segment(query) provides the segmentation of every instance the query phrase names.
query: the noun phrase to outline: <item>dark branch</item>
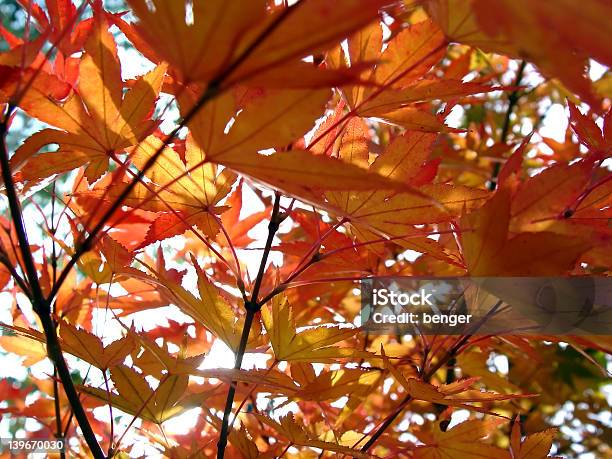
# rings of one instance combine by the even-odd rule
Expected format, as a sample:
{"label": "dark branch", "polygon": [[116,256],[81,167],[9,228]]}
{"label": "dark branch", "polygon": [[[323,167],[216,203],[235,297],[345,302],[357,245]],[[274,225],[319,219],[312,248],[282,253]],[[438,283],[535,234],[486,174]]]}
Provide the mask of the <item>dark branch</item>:
{"label": "dark branch", "polygon": [[[249,336],[254,317],[261,307],[257,300],[274,237],[279,228],[282,218],[280,211],[280,195],[276,192],[272,213],[268,227],[268,236],[251,296],[251,299],[245,303],[246,315],[239,346],[236,355],[234,369],[239,370],[241,367]],[[217,445],[218,449],[217,454],[217,459],[223,459],[227,443],[227,439],[229,432],[229,419],[232,409],[235,394],[236,382],[232,381],[229,388],[226,400],[220,435]]]}
{"label": "dark branch", "polygon": [[0,163],[11,215],[24,265],[24,269],[31,293],[30,299],[34,310],[39,317],[45,334],[48,354],[56,369],[63,386],[64,390],[88,445],[94,458],[99,459],[105,458],[93,431],[72,380],[70,372],[64,359],[53,321],[51,317],[50,309],[42,291],[24,223],[20,202],[17,195],[10,167],[8,151],[6,147],[6,137],[8,130],[8,121],[13,109],[9,107],[0,125]]}
{"label": "dark branch", "polygon": [[[520,99],[520,93],[518,88],[513,90],[508,97],[508,104],[500,137],[500,141],[505,144],[510,133],[511,117],[515,107]],[[488,187],[490,191],[494,191],[497,186],[497,178],[501,169],[501,163],[496,162],[493,167],[492,175]],[[526,65],[526,61],[522,61],[519,66],[516,76],[514,84],[515,87],[519,86],[521,83]]]}

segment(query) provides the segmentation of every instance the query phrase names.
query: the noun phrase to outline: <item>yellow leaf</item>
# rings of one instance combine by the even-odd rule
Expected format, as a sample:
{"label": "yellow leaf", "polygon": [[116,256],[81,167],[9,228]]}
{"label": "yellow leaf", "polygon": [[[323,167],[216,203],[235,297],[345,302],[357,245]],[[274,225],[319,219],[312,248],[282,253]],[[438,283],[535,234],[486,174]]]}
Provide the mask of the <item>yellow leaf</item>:
{"label": "yellow leaf", "polygon": [[[245,154],[252,154],[260,150],[275,147],[285,147],[307,132],[314,124],[315,120],[323,113],[325,105],[331,95],[330,89],[314,89],[276,90],[262,89],[248,93],[248,101],[243,109],[236,117],[227,134],[223,132],[237,108],[229,95],[222,96],[216,104],[206,107],[195,115],[189,125],[194,139],[204,151],[208,160],[223,163],[225,158],[235,156],[240,153]],[[179,99],[181,110],[184,116],[192,107],[196,99],[195,95],[186,94]]]}
{"label": "yellow leaf", "polygon": [[332,345],[350,338],[358,331],[354,328],[344,328],[319,326],[298,332],[296,330],[296,326],[291,308],[285,296],[279,295],[272,300],[271,307],[264,306],[261,311],[261,316],[277,360],[282,361],[332,362],[338,359],[348,357],[371,357],[369,353],[350,348],[343,348]]}
{"label": "yellow leaf", "polygon": [[409,189],[409,186],[387,179],[360,167],[342,161],[338,159],[320,155],[314,155],[307,151],[299,150],[292,151],[265,156],[261,155],[237,155],[223,160],[223,164],[233,170],[241,173],[270,186],[295,195],[307,200],[321,201],[319,197],[322,190],[342,190]]}
{"label": "yellow leaf", "polygon": [[[349,218],[355,234],[359,240],[365,242],[386,237],[393,237],[396,243],[406,248],[430,254],[435,257],[455,264],[459,263],[438,242],[427,237],[413,225],[449,221],[467,210],[480,206],[489,192],[458,185],[432,183],[416,188],[414,193],[390,192],[382,188],[372,191],[329,191],[325,193],[327,204],[326,208],[334,214]],[[377,158],[369,168],[370,172],[392,180],[409,184],[411,179],[419,173],[430,152],[435,135],[412,131],[397,137]]]}
{"label": "yellow leaf", "polygon": [[557,431],[556,429],[547,429],[547,430],[526,436],[524,440],[517,445],[512,444],[513,459],[544,459],[548,458],[551,447]]}
{"label": "yellow leaf", "polygon": [[[365,167],[362,155],[352,163],[323,155],[314,155],[306,151],[296,149],[286,152],[278,152],[268,155],[259,154],[258,151],[277,147],[285,148],[308,131],[323,112],[326,103],[330,96],[330,90],[297,89],[293,90],[274,90],[264,89],[254,93],[241,112],[237,114],[228,132],[224,132],[235,110],[229,97],[225,96],[197,114],[189,124],[194,139],[202,149],[204,158],[189,165],[191,169],[205,161],[219,164],[273,187],[301,198],[324,206],[321,197],[321,190],[402,189],[408,193],[413,192],[409,185],[368,171]],[[185,96],[181,102],[182,113],[186,113],[194,102]]]}
{"label": "yellow leaf", "polygon": [[129,4],[138,18],[134,25],[139,34],[144,38],[154,51],[156,57],[170,63],[173,69],[178,72],[184,81],[210,80],[222,66],[227,65],[241,49],[240,45],[246,36],[246,32],[264,18],[266,1],[262,0],[255,0],[245,3],[222,0],[202,1],[197,0],[193,3],[191,20],[187,21],[186,2],[182,0],[156,0],[150,3],[144,0],[129,0]]}
{"label": "yellow leaf", "polygon": [[464,257],[469,271],[473,275],[483,274],[491,269],[489,265],[496,262],[495,257],[502,249],[506,243],[510,213],[510,197],[509,192],[506,188],[498,190],[492,198],[479,210],[463,217],[461,221],[464,229],[462,233],[462,244]]}
{"label": "yellow leaf", "polygon": [[345,395],[352,397],[363,398],[373,391],[377,388],[382,379],[382,373],[378,370],[342,369],[340,370],[323,372],[317,376],[315,380],[307,384],[302,385],[290,399],[298,399],[312,401],[319,401],[336,400]]}
{"label": "yellow leaf", "polygon": [[339,454],[342,454],[357,458],[370,458],[368,454],[362,453],[349,447],[336,443],[327,441],[323,441],[297,424],[291,413],[283,417],[277,422],[266,417],[256,414],[255,415],[260,421],[268,425],[277,431],[281,435],[286,438],[292,443],[296,445],[322,449],[328,451],[332,451]]}
{"label": "yellow leaf", "polygon": [[580,161],[571,165],[559,164],[550,167],[530,178],[522,184],[512,200],[511,211],[512,218],[511,228],[516,231],[531,231],[546,230],[556,219],[559,215],[574,203],[589,181],[593,167],[592,163]]}
{"label": "yellow leaf", "polygon": [[114,130],[116,134],[115,140],[115,144],[120,144],[128,146],[136,144],[141,140],[151,131],[156,122],[143,122],[148,116],[161,89],[167,67],[164,63],[156,67],[148,73],[137,79],[133,86],[125,95],[121,104],[118,116],[114,123]]}
{"label": "yellow leaf", "polygon": [[108,393],[104,390],[92,387],[80,387],[81,391],[106,402],[110,402],[113,406],[133,415],[157,424],[160,424],[192,407],[195,400],[189,400],[190,404],[183,405],[179,401],[185,397],[188,381],[188,375],[166,375],[160,380],[159,384],[155,390],[148,384],[144,377],[131,368],[124,365],[119,365],[111,368],[111,378],[115,386],[117,393]]}
{"label": "yellow leaf", "polygon": [[135,347],[135,343],[131,338],[127,336],[113,342],[106,346],[104,346],[100,338],[85,330],[77,328],[66,322],[61,322],[59,329],[59,337],[61,338],[62,350],[78,357],[90,363],[99,369],[104,370],[114,365],[122,363],[126,356],[132,352]]}
{"label": "yellow leaf", "polygon": [[[144,0],[129,0],[130,4],[139,20],[135,25],[138,34],[149,46],[141,46],[141,51],[154,61],[167,60],[182,81],[191,81],[223,83],[228,86],[256,77],[272,68],[282,72],[288,71],[294,61],[308,55],[319,53],[332,46],[356,30],[374,20],[383,1],[337,0],[332,6],[325,0],[305,0],[290,8],[266,8],[267,4],[264,0],[249,1],[245,4],[220,0],[207,1],[196,0],[190,8],[184,0],[154,0],[150,5]],[[301,74],[295,74],[291,80],[299,82]],[[266,79],[257,79],[258,83],[266,84]],[[216,81],[221,76],[227,77],[222,81]]]}
{"label": "yellow leaf", "polygon": [[[85,175],[90,183],[98,179],[108,168],[109,154],[136,144],[154,129],[156,122],[147,119],[154,106],[155,101],[160,91],[166,69],[166,64],[160,65],[147,74],[137,79],[132,88],[123,95],[123,82],[121,78],[121,68],[114,39],[103,16],[96,16],[91,35],[86,43],[81,61],[78,90],[62,102],[46,95],[38,85],[20,102],[20,106],[32,116],[63,131],[46,129],[28,139],[12,158],[13,168],[23,168],[25,180],[36,181],[57,173],[62,173],[88,163]],[[43,146],[57,143],[60,147],[56,153],[42,153],[40,159],[35,155]],[[28,166],[32,162],[32,171]]]}
{"label": "yellow leaf", "polygon": [[408,181],[417,174],[424,163],[429,157],[433,143],[436,138],[435,134],[415,132],[408,132],[395,138],[382,154],[378,156],[371,166],[370,170],[383,176],[392,178],[399,181]]}
{"label": "yellow leaf", "polygon": [[410,26],[395,36],[390,42],[380,58],[381,62],[377,67],[374,73],[374,77],[377,82],[383,84],[404,86],[416,78],[421,76],[438,61],[444,54],[445,38],[440,28],[431,21],[427,20]]}
{"label": "yellow leaf", "polygon": [[106,123],[119,117],[119,111],[122,99],[121,70],[115,42],[108,29],[108,25],[103,15],[98,15],[94,21],[92,32],[85,45],[85,52],[79,68],[79,92],[83,101],[86,105],[94,122],[91,127],[100,133],[95,137],[103,138],[110,145],[115,134]]}
{"label": "yellow leaf", "polygon": [[482,440],[486,438],[503,423],[504,419],[488,419],[484,420],[470,420],[461,423],[447,431],[441,431],[437,422],[430,437],[420,439],[427,444],[423,446],[417,446],[414,451],[414,459],[510,459],[509,453],[499,448],[483,443]]}
{"label": "yellow leaf", "polygon": [[228,435],[229,443],[239,450],[242,455],[243,459],[257,459],[260,455],[257,447],[254,441],[249,438],[245,427],[242,424],[239,429],[232,429]]}
{"label": "yellow leaf", "polygon": [[[233,350],[237,350],[244,321],[244,316],[237,319],[234,310],[219,292],[218,288],[212,284],[194,260],[194,265],[199,276],[198,282],[199,298],[175,281],[168,273],[161,270],[157,271],[150,267],[148,268],[154,276],[149,276],[137,270],[127,270],[132,276],[140,278],[146,282],[155,285],[164,298],[170,303],[175,304],[182,311],[222,340]],[[261,339],[255,324],[250,333],[249,348],[257,346]]]}
{"label": "yellow leaf", "polygon": [[219,368],[217,369],[204,369],[200,370],[196,369],[188,373],[206,378],[213,378],[221,380],[228,384],[236,381],[256,385],[261,388],[274,393],[282,394],[286,396],[292,396],[298,388],[291,378],[287,375],[281,372],[269,369],[265,370],[261,369],[241,370]]}
{"label": "yellow leaf", "polygon": [[[205,212],[214,206],[231,191],[231,187],[235,180],[236,176],[228,171],[217,174],[217,168],[212,164],[200,164],[197,168],[193,168],[198,157],[202,157],[198,147],[188,138],[186,156],[193,173],[189,172],[182,160],[176,151],[170,147],[165,147],[153,166],[147,171],[146,175],[155,186],[147,188],[143,185],[137,187],[132,196],[126,202],[133,206],[155,211],[169,211],[168,204],[175,210],[185,212],[187,217],[191,214]],[[163,146],[162,140],[154,136],[149,136],[135,148],[131,158],[133,164],[140,169]]]}
{"label": "yellow leaf", "polygon": [[[21,357],[26,357],[23,361],[23,365],[28,366],[34,365],[47,357],[44,336],[37,331],[11,327],[10,328],[5,325],[0,325],[3,330],[0,336],[0,345],[5,352],[12,353]],[[14,335],[12,332],[16,332]]]}
{"label": "yellow leaf", "polygon": [[439,386],[435,386],[424,381],[414,378],[405,378],[398,368],[393,365],[385,355],[383,350],[382,356],[385,363],[385,367],[389,369],[394,378],[405,388],[408,395],[414,399],[425,401],[440,405],[454,406],[479,411],[484,411],[472,403],[502,401],[506,401],[515,399],[532,397],[534,395],[524,394],[499,394],[470,388],[478,378],[470,378]]}

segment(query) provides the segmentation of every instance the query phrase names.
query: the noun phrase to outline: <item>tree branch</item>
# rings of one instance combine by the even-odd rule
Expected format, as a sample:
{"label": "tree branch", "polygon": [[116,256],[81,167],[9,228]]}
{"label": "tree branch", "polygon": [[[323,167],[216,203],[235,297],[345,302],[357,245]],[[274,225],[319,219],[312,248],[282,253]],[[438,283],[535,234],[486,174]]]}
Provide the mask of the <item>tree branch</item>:
{"label": "tree branch", "polygon": [[[250,301],[245,302],[246,314],[245,320],[239,345],[236,355],[234,369],[239,370],[241,367],[251,328],[255,315],[261,308],[261,304],[257,300],[265,272],[265,270],[275,234],[278,230],[283,218],[280,212],[280,195],[277,191],[275,198],[272,214],[268,226],[268,235],[266,243],[255,282]],[[229,388],[226,400],[220,435],[217,445],[218,449],[217,454],[217,459],[223,459],[227,443],[227,439],[229,432],[229,419],[232,409],[236,387],[236,382],[232,381]]]}
{"label": "tree branch", "polygon": [[[515,107],[517,104],[520,97],[519,90],[515,88],[508,97],[508,106],[505,115],[504,123],[502,127],[502,131],[500,137],[500,141],[505,144],[510,131],[510,126],[511,116]],[[501,164],[496,162],[493,167],[492,175],[488,187],[490,191],[494,191],[497,186],[497,177],[501,169]],[[524,59],[520,64],[514,82],[514,86],[519,86],[521,82],[527,62]]]}
{"label": "tree branch", "polygon": [[[61,415],[61,409],[59,395],[59,385],[57,379],[57,369],[54,367],[53,389],[54,399],[54,406],[56,425],[56,432],[55,436],[59,439],[62,438],[63,430]],[[66,455],[64,450],[60,450],[60,459],[65,459]]]}
{"label": "tree branch", "polygon": [[24,265],[25,274],[30,287],[32,305],[35,312],[39,316],[46,339],[47,349],[47,354],[57,370],[58,375],[62,383],[64,390],[88,445],[94,458],[99,459],[104,459],[105,457],[98,443],[85,411],[80,401],[68,368],[63,356],[61,348],[51,316],[49,304],[46,300],[41,288],[25,228],[20,202],[17,195],[10,167],[8,151],[6,145],[6,137],[8,130],[8,123],[13,107],[9,106],[0,125],[0,165],[11,215]]}

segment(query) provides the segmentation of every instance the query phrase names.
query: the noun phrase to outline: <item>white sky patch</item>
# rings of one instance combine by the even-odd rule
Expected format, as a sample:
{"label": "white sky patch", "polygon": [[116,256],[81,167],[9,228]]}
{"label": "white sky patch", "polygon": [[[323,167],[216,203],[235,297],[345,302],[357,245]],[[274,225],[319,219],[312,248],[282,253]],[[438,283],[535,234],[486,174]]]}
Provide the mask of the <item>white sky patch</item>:
{"label": "white sky patch", "polygon": [[559,104],[554,104],[549,109],[538,131],[541,136],[551,138],[559,142],[565,142],[565,132],[568,125],[568,115],[565,109],[565,107]]}
{"label": "white sky patch", "polygon": [[451,110],[447,117],[445,119],[445,124],[452,128],[460,128],[465,114],[465,109],[459,105],[455,105]]}
{"label": "white sky patch", "polygon": [[506,375],[508,374],[509,370],[509,363],[508,358],[504,355],[496,355],[494,358],[493,363],[495,367],[501,374]]}
{"label": "white sky patch", "polygon": [[596,81],[600,79],[609,69],[609,68],[593,60],[590,60],[589,73],[589,77],[592,81]]}

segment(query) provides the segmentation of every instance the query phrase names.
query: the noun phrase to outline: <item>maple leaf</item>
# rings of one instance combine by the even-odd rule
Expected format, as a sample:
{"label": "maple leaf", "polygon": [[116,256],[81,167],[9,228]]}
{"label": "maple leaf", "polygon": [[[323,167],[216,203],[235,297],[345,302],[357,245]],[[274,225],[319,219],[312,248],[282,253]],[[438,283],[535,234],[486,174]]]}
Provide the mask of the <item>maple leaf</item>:
{"label": "maple leaf", "polygon": [[280,295],[273,299],[271,307],[264,306],[261,311],[262,320],[269,337],[276,359],[280,361],[298,361],[331,362],[337,359],[349,357],[370,357],[369,353],[346,347],[331,346],[352,337],[358,329],[320,326],[297,332],[291,308],[286,298]]}
{"label": "maple leaf", "polygon": [[384,349],[382,349],[382,354],[385,367],[389,369],[394,378],[405,388],[408,395],[413,399],[426,401],[440,405],[454,406],[472,410],[487,412],[473,403],[482,403],[498,401],[506,401],[515,399],[532,397],[535,395],[529,394],[500,394],[470,388],[480,378],[468,378],[439,386],[435,386],[431,384],[413,377],[406,378],[397,367],[390,362],[389,358],[385,356]]}
{"label": "maple leaf", "polygon": [[[185,163],[172,148],[166,147],[160,157],[148,171],[146,177],[151,180],[152,185],[139,184],[124,202],[131,206],[155,212],[159,215],[150,227],[142,246],[176,235],[181,234],[194,225],[211,238],[215,236],[219,230],[219,224],[216,215],[225,210],[217,205],[230,191],[237,176],[228,170],[218,171],[215,165],[205,161],[204,153],[189,136],[186,142]],[[138,145],[130,157],[133,164],[140,168],[162,147],[162,141],[154,136],[150,136]],[[114,198],[115,193],[110,193],[110,199]]]}
{"label": "maple leaf", "polygon": [[62,322],[60,327],[59,336],[60,336],[63,350],[90,363],[101,370],[105,370],[112,366],[122,363],[126,356],[134,350],[135,344],[134,340],[127,336],[106,345],[96,336],[82,329],[77,328],[66,322]]}
{"label": "maple leaf", "polygon": [[[135,342],[131,337],[127,336],[104,345],[101,339],[95,335],[81,328],[77,327],[63,320],[60,324],[59,340],[63,350],[89,363],[102,370],[106,370],[111,366],[121,363],[135,348]],[[40,343],[41,352],[46,356],[43,346],[46,342],[43,334],[33,329],[3,324],[2,326],[21,338],[24,348],[30,347],[29,351],[22,355],[35,355],[40,348],[28,340]],[[11,347],[11,335],[2,338],[2,344]]]}
{"label": "maple leaf", "polygon": [[18,0],[23,7],[30,12],[36,21],[35,25],[44,35],[48,35],[50,39],[61,52],[65,56],[69,56],[82,49],[83,44],[91,32],[94,21],[93,17],[80,21],[78,19],[78,13],[77,9],[71,0],[45,0],[48,15],[40,5],[29,3],[28,0]]}
{"label": "maple leaf", "polygon": [[[205,161],[219,164],[273,187],[308,200],[319,201],[320,189],[372,189],[377,188],[410,190],[409,186],[347,162],[297,149],[265,155],[256,153],[262,150],[290,145],[311,128],[322,112],[330,94],[329,90],[317,89],[276,90],[260,89],[245,92],[242,96],[229,93],[217,98],[198,111],[189,125],[193,137],[205,154]],[[186,94],[179,98],[182,113],[186,115],[196,101],[193,97]],[[235,117],[229,131],[225,134],[226,126]],[[237,108],[243,109],[236,115]]]}
{"label": "maple leaf", "polygon": [[[107,170],[110,156],[138,142],[154,129],[156,122],[147,120],[161,88],[166,66],[162,64],[137,80],[131,89],[123,95],[122,90],[121,68],[117,55],[116,45],[104,18],[98,16],[86,45],[79,69],[80,78],[77,92],[62,102],[47,98],[42,94],[28,92],[19,105],[32,116],[63,130],[45,129],[34,134],[27,139],[11,159],[13,169],[21,168],[22,180],[35,181],[85,165],[87,179],[92,183]],[[50,144],[60,145],[59,151],[36,154],[43,147]]]}
{"label": "maple leaf", "polygon": [[363,2],[356,0],[340,0],[334,3],[333,7],[324,0],[305,0],[289,8],[271,8],[266,12],[266,0],[252,0],[246,5],[221,0],[205,1],[196,0],[190,10],[192,15],[190,20],[186,20],[187,1],[155,0],[151,7],[143,0],[129,0],[139,20],[130,31],[124,24],[122,28],[146,56],[155,62],[167,61],[182,81],[207,82],[227,86],[257,77],[256,84],[279,84],[275,75],[292,75],[280,80],[282,86],[305,84],[299,80],[304,79],[315,86],[329,86],[329,78],[318,76],[325,71],[312,72],[313,67],[298,62],[302,57],[323,51],[362,26],[374,20],[378,14],[378,8],[386,2],[378,0]]}
{"label": "maple leaf", "polygon": [[[547,77],[557,77],[571,90],[579,95],[596,110],[600,104],[583,70],[589,56],[607,65],[612,64],[612,56],[608,48],[604,46],[606,25],[602,21],[612,13],[612,9],[607,2],[592,0],[579,4],[570,1],[554,4],[535,3],[528,0],[516,1],[505,1],[493,4],[485,0],[466,2],[459,0],[427,0],[424,5],[449,38],[489,51],[526,59],[533,62]],[[550,34],[551,29],[566,30],[564,34]]]}
{"label": "maple leaf", "polygon": [[[131,268],[125,269],[121,274],[128,274],[133,277],[156,286],[163,297],[167,299],[168,303],[176,304],[181,310],[222,340],[232,349],[238,349],[244,317],[237,318],[234,310],[216,286],[212,284],[195,260],[192,260],[198,275],[198,284],[199,298],[181,285],[180,280],[173,277],[172,273],[166,271],[163,265],[157,270],[151,267],[146,267],[153,275],[148,275]],[[256,332],[252,329],[250,342],[252,347],[256,347],[260,339]],[[159,251],[160,259],[164,263]]]}
{"label": "maple leaf", "polygon": [[552,457],[548,455],[557,431],[556,429],[548,429],[544,431],[531,434],[521,440],[521,429],[519,421],[515,420],[512,425],[510,447],[512,459],[544,459]]}
{"label": "maple leaf", "polygon": [[414,458],[419,459],[470,459],[477,458],[502,459],[511,458],[507,452],[497,447],[483,443],[482,440],[492,434],[505,420],[492,418],[484,420],[470,420],[463,422],[448,430],[442,431],[437,421],[431,433],[419,432],[415,435],[426,445],[415,447],[414,452]]}
{"label": "maple leaf", "polygon": [[165,300],[154,285],[142,281],[136,278],[126,278],[122,276],[117,279],[117,283],[126,293],[122,295],[110,295],[100,294],[100,301],[105,304],[108,304],[111,309],[115,310],[118,317],[121,317],[139,311],[161,307],[166,304]]}
{"label": "maple leaf", "polygon": [[[129,266],[135,254],[129,251],[118,242],[106,234],[100,240],[96,247],[100,252],[92,251],[85,254],[79,259],[78,264],[79,268],[83,270],[92,281],[98,284],[103,284],[111,282],[117,273],[123,270],[124,267]],[[57,244],[65,250],[70,255],[75,250],[64,242],[58,239]],[[70,224],[72,228],[75,239],[79,237],[79,232],[74,221],[70,220]]]}
{"label": "maple leaf", "polygon": [[156,389],[152,389],[143,376],[131,368],[123,365],[117,365],[110,369],[111,378],[118,393],[111,393],[94,387],[82,386],[81,391],[105,402],[109,402],[114,406],[125,412],[157,424],[160,424],[169,419],[180,414],[186,410],[198,405],[197,397],[185,397],[185,392],[187,388],[188,375],[167,375],[161,379]]}
{"label": "maple leaf", "polygon": [[4,323],[0,323],[0,329],[3,329],[3,333],[0,337],[0,345],[6,352],[10,352],[25,358],[24,365],[33,365],[47,357],[47,352],[43,343],[45,342],[44,337],[40,332],[18,325],[9,325]]}
{"label": "maple leaf", "polygon": [[612,109],[609,109],[604,118],[602,130],[597,126],[591,117],[582,114],[574,104],[568,101],[568,105],[570,112],[570,125],[572,129],[576,134],[580,142],[588,148],[593,156],[597,158],[608,157],[612,150],[611,132],[612,130]]}
{"label": "maple leaf", "polygon": [[228,384],[239,382],[255,385],[262,392],[267,392],[289,397],[293,396],[298,388],[295,383],[289,376],[284,373],[270,369],[264,370],[239,370],[219,368],[217,369],[194,369],[190,370],[189,374],[206,378],[213,378],[221,380]]}
{"label": "maple leaf", "polygon": [[[427,253],[453,263],[457,262],[450,254],[435,241],[415,229],[414,225],[449,221],[465,210],[477,207],[487,195],[487,191],[460,186],[430,183],[422,185],[415,189],[422,194],[392,193],[383,190],[338,192],[329,191],[325,193],[329,210],[348,219],[358,239],[362,241],[369,241],[383,236],[393,238],[396,243],[406,248]],[[370,172],[408,184],[420,174],[430,153],[435,138],[434,134],[408,131],[394,139],[369,167]],[[344,154],[347,161],[365,161],[368,153],[367,147],[358,156],[354,150],[339,150],[339,154]],[[347,139],[343,136],[342,141],[354,146],[356,139]],[[346,133],[350,135],[361,134],[353,130]]]}
{"label": "maple leaf", "polygon": [[593,172],[594,164],[588,160],[581,160],[570,165],[560,164],[551,166],[535,176],[531,177],[520,185],[512,198],[510,227],[512,231],[532,231],[545,230],[567,209],[573,204],[590,181]]}
{"label": "maple leaf", "polygon": [[204,358],[203,354],[188,355],[186,347],[182,345],[177,353],[171,353],[168,349],[169,340],[164,340],[159,344],[148,334],[142,332],[138,333],[133,329],[126,329],[127,335],[140,345],[131,355],[134,364],[144,372],[159,379],[163,378],[166,373],[170,373],[176,375],[181,375],[188,374],[200,365],[201,365]]}
{"label": "maple leaf", "polygon": [[[205,156],[189,136],[186,141],[185,159],[172,147],[163,145],[163,141],[152,134],[131,150],[130,161],[138,167],[142,167],[160,148],[163,153],[145,175],[146,180],[138,182],[124,200],[125,205],[139,211],[155,212],[155,216],[150,223],[144,238],[136,247],[141,248],[156,242],[196,229],[213,239],[220,229],[219,214],[227,210],[226,206],[218,205],[230,192],[237,175],[226,169],[219,172],[217,166],[204,160]],[[88,199],[110,206],[123,192],[128,183],[124,181],[117,181],[111,185],[104,178],[92,189],[78,191],[75,195],[80,199]]]}
{"label": "maple leaf", "polygon": [[247,432],[243,425],[238,429],[234,429],[229,435],[229,441],[233,446],[237,448],[245,459],[257,459],[260,455],[257,447],[255,443],[247,436]]}
{"label": "maple leaf", "polygon": [[[487,361],[489,356],[487,352],[482,352],[475,349],[469,349],[458,356],[457,361],[463,372],[466,376],[477,377],[479,382],[495,391],[502,393],[520,392],[521,390],[518,386],[509,381],[496,371],[487,365]],[[532,358],[536,358],[537,354],[527,350],[526,352],[530,353]]]}
{"label": "maple leaf", "polygon": [[[336,400],[346,394],[350,394],[351,398],[353,397],[362,399],[375,390],[378,385],[382,380],[382,376],[379,370],[344,369],[335,371],[323,372],[310,381],[301,385],[301,386],[288,400],[296,399],[300,400],[317,401]],[[294,370],[294,366],[292,366],[292,375]]]}
{"label": "maple leaf", "polygon": [[328,451],[332,451],[339,454],[345,454],[357,458],[368,458],[372,456],[362,453],[349,447],[327,441],[322,441],[299,425],[297,423],[291,413],[283,417],[277,422],[263,416],[256,414],[257,419],[271,427],[277,432],[294,444],[308,447],[317,448]]}
{"label": "maple leaf", "polygon": [[[353,110],[361,116],[379,118],[411,130],[417,130],[429,132],[442,132],[450,130],[444,124],[443,119],[414,104],[434,100],[446,100],[473,94],[488,92],[499,88],[478,83],[465,83],[457,79],[442,79],[427,75],[429,70],[442,58],[446,50],[446,41],[440,28],[429,19],[409,26],[390,39],[382,52],[382,31],[379,23],[364,29],[348,39],[348,57],[352,66],[364,61],[374,60],[378,62],[373,70],[367,70],[361,76],[374,84],[367,86],[349,86],[342,89]],[[334,64],[342,67],[345,63],[341,62]]]}
{"label": "maple leaf", "polygon": [[588,238],[582,238],[578,235],[571,237],[550,231],[532,232],[523,232],[510,236],[509,229],[511,206],[510,191],[505,188],[498,190],[492,198],[481,208],[461,218],[463,255],[469,272],[473,276],[512,275],[539,276],[560,274],[572,268],[580,255],[589,249],[592,243]]}

